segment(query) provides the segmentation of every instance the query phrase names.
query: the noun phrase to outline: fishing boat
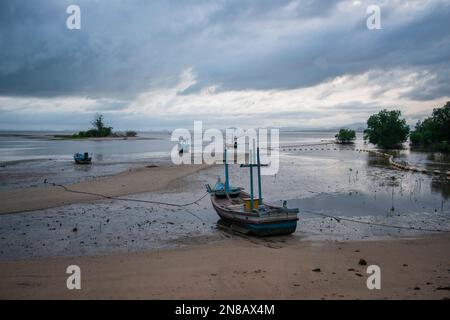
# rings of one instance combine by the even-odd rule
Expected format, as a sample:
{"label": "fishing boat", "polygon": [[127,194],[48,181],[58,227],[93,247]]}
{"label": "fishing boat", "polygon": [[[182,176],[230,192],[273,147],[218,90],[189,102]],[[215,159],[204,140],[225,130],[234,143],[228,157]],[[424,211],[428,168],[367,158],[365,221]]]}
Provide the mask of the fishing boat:
{"label": "fishing boat", "polygon": [[190,152],[189,151],[189,142],[183,138],[180,138],[178,142],[178,152],[181,154]]}
{"label": "fishing boat", "polygon": [[[208,185],[205,187],[211,196],[211,203],[217,213],[220,217],[219,225],[241,233],[259,236],[263,236],[289,234],[295,232],[297,225],[299,209],[288,209],[286,200],[281,207],[265,203],[262,198],[261,181],[261,167],[258,147],[257,152],[257,161],[256,165],[251,159],[249,164],[242,164],[241,167],[250,167],[250,193],[244,192],[242,187],[237,194],[233,194],[229,184],[229,176],[226,150],[224,151],[225,163],[225,197],[218,193]],[[257,167],[258,185],[258,197],[254,197],[253,178],[253,168]]]}
{"label": "fishing boat", "polygon": [[86,152],[84,153],[78,153],[74,154],[74,160],[76,164],[90,164],[92,161],[92,157]]}
{"label": "fishing boat", "polygon": [[221,180],[219,176],[218,179],[214,187],[215,188],[211,188],[209,184],[206,184],[206,188],[209,193],[214,195],[217,198],[226,198],[228,197],[233,198],[239,196],[241,191],[244,189],[240,187],[234,187],[230,186],[228,191],[227,193],[225,185]]}

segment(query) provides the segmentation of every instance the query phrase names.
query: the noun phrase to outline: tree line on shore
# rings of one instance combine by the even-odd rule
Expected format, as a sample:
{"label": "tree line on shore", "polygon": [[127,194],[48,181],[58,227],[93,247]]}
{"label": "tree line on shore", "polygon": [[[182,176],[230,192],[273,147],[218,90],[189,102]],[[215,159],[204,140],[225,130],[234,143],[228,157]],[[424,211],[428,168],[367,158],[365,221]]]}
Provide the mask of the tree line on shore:
{"label": "tree line on shore", "polygon": [[[367,129],[364,130],[364,139],[384,149],[401,148],[402,144],[409,138],[411,146],[418,149],[430,150],[446,152],[450,152],[450,100],[443,107],[433,109],[431,116],[423,120],[417,122],[413,131],[411,131],[404,118],[401,117],[401,111],[397,110],[389,111],[385,109],[369,117],[367,121]],[[338,143],[351,143],[356,137],[355,131],[343,127],[336,136]]]}
{"label": "tree line on shore", "polygon": [[[384,109],[377,113],[370,116],[367,121],[367,127],[364,131],[364,139],[377,146],[384,149],[401,148],[403,143],[409,138],[411,146],[418,149],[431,150],[446,152],[450,152],[450,100],[443,107],[433,109],[431,116],[417,122],[412,132],[403,117],[402,119],[400,110],[393,110],[389,111]],[[72,138],[109,137],[134,137],[138,134],[134,131],[118,132],[113,132],[112,127],[106,126],[103,119],[103,115],[97,115],[92,124],[92,128],[86,131],[81,131],[77,134],[73,134]],[[336,140],[340,143],[351,143],[356,139],[356,135],[355,131],[347,128],[342,128],[336,135]]]}

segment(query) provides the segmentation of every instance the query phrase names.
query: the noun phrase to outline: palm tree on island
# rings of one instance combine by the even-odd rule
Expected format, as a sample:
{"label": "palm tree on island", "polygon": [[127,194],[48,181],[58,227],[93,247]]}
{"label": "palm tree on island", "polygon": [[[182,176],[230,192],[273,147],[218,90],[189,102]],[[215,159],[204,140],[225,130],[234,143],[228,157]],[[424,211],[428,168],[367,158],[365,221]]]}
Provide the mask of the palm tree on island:
{"label": "palm tree on island", "polygon": [[92,138],[115,137],[136,137],[137,133],[134,131],[126,131],[125,133],[117,132],[113,132],[113,127],[105,125],[103,115],[98,113],[92,123],[93,128],[86,131],[81,131],[77,134],[73,134],[71,138]]}

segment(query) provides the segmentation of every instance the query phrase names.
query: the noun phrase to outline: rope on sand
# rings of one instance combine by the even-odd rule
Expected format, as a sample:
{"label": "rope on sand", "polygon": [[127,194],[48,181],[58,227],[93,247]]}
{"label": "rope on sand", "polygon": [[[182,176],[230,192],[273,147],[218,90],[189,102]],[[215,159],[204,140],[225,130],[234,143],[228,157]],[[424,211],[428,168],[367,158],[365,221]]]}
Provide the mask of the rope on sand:
{"label": "rope on sand", "polygon": [[432,229],[422,228],[410,226],[410,227],[403,226],[389,225],[390,224],[377,223],[352,219],[342,217],[338,217],[321,213],[307,210],[302,210],[302,211],[316,215],[329,218],[335,219],[337,222],[344,221],[363,224],[374,226],[382,227],[386,227],[400,229],[419,231],[427,232],[431,232],[450,233],[450,230]]}
{"label": "rope on sand", "polygon": [[50,183],[51,185],[60,187],[62,188],[67,192],[97,196],[107,199],[124,201],[128,201],[153,204],[170,206],[181,207],[190,206],[188,205],[196,204],[208,195],[208,193],[203,194],[202,196],[194,201],[188,203],[182,204],[169,203],[165,202],[149,200],[136,199],[132,198],[126,198],[110,196],[105,195],[100,193],[96,193],[81,191],[70,189],[62,184]]}
{"label": "rope on sand", "polygon": [[[67,187],[61,184],[49,183],[45,180],[44,184],[50,184],[53,186],[61,187],[64,191],[72,193],[90,195],[97,196],[106,199],[124,201],[128,201],[135,202],[152,204],[170,206],[181,208],[196,204],[206,197],[208,194],[207,192],[197,199],[191,202],[182,204],[171,203],[158,201],[129,198],[116,197],[112,196],[108,196],[100,193],[96,193],[83,191],[74,190]],[[204,220],[189,210],[185,209],[187,212],[201,221]]]}

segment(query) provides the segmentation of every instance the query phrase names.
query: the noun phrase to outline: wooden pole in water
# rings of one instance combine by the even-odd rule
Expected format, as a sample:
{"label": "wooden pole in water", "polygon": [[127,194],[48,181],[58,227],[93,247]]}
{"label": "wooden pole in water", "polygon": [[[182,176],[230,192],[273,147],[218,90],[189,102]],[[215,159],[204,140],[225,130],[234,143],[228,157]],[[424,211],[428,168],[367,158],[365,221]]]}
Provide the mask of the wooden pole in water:
{"label": "wooden pole in water", "polygon": [[259,145],[257,148],[257,164],[258,182],[258,188],[259,204],[262,205],[262,197],[261,180],[261,171],[260,166],[261,168],[260,161],[260,154]]}
{"label": "wooden pole in water", "polygon": [[252,150],[250,150],[249,157],[249,161],[250,167],[249,165],[250,171],[250,187],[251,203],[250,201],[251,210],[255,209],[254,208],[254,196],[253,179],[253,165],[252,167],[253,161],[252,161],[253,159]]}
{"label": "wooden pole in water", "polygon": [[228,169],[227,154],[227,150],[226,147],[224,151],[225,169],[225,184],[226,194],[230,193],[229,192],[229,174]]}

